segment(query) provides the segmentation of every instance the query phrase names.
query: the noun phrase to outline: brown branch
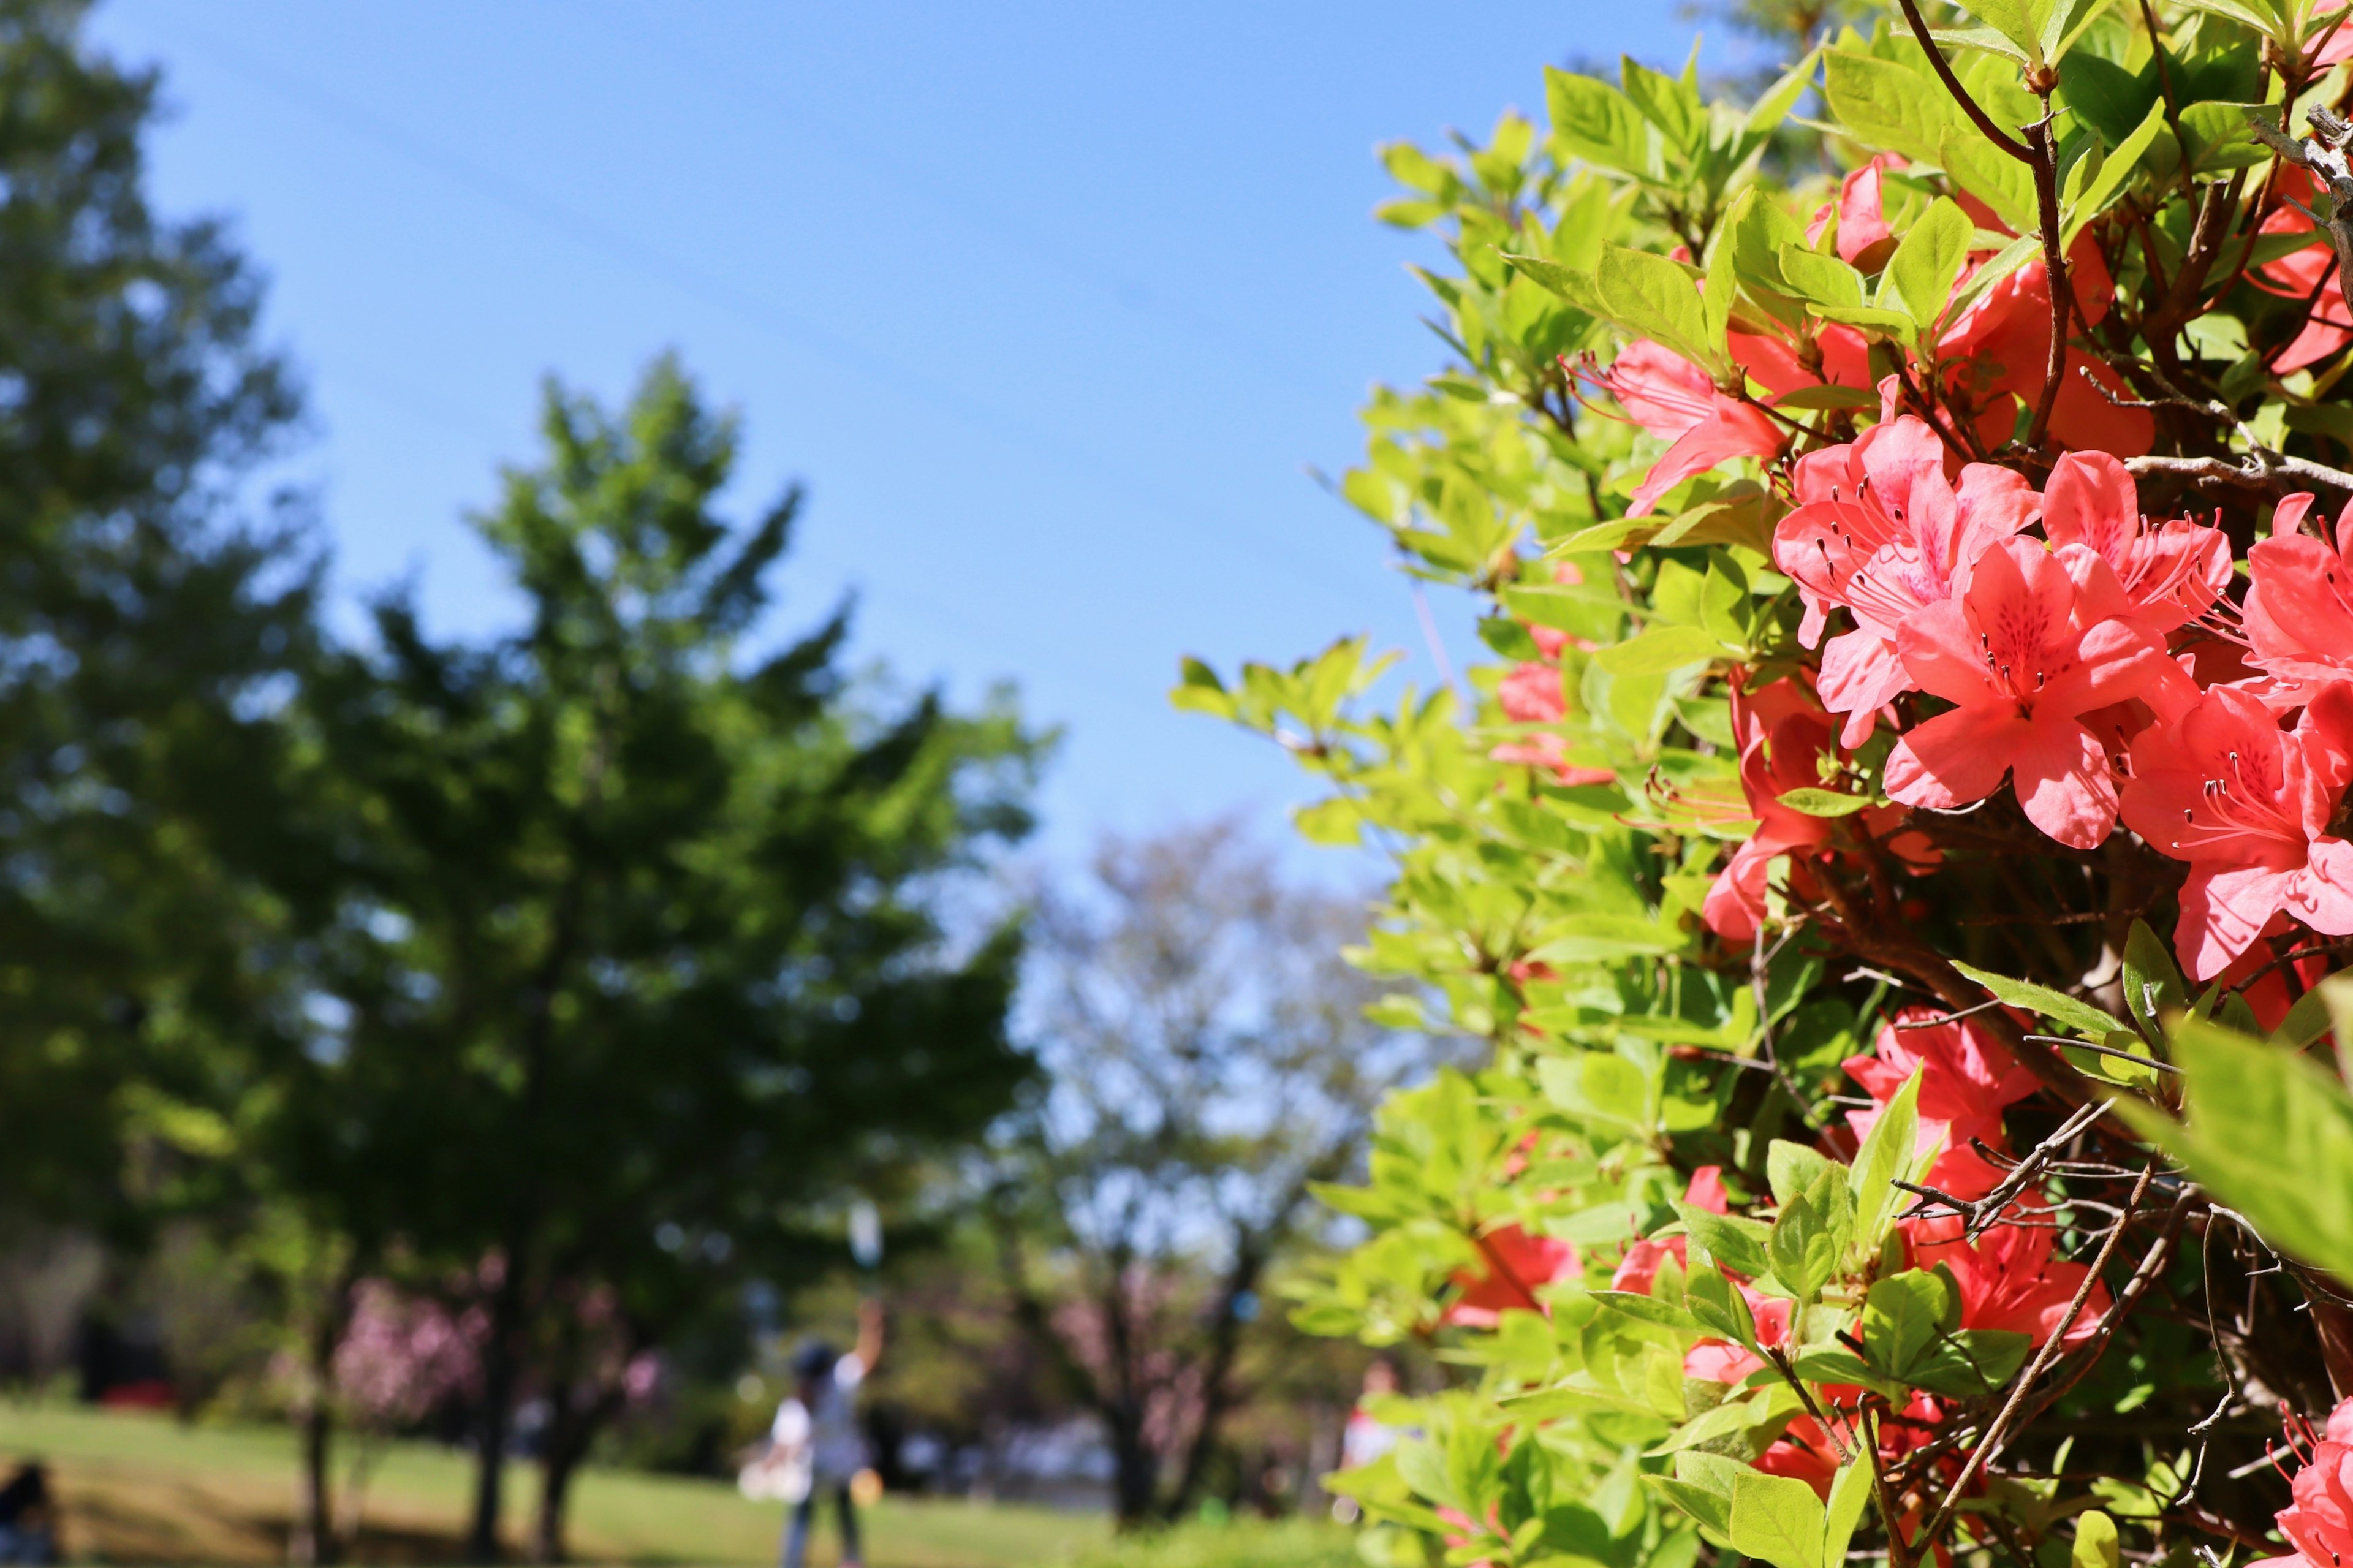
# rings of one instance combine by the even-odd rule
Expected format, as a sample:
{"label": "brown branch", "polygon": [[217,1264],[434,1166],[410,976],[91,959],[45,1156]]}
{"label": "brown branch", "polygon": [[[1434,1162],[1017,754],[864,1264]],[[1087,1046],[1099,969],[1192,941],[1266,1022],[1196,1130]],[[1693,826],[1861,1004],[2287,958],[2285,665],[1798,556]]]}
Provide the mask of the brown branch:
{"label": "brown branch", "polygon": [[2025,442],[2028,451],[2039,451],[2043,444],[2063,378],[2072,300],[2072,283],[2063,252],[2058,195],[2057,148],[2052,135],[2051,97],[2047,89],[2041,95],[2043,117],[2027,131],[2033,154],[2031,159],[2051,307],[2050,339],[2044,381]]}
{"label": "brown branch", "polygon": [[2222,489],[2282,496],[2303,490],[2325,489],[2353,495],[2353,473],[2260,448],[2237,464],[2220,458],[2142,457],[2126,459],[2126,468],[2137,478],[2158,477],[2177,478],[2204,489]]}
{"label": "brown branch", "polygon": [[2152,1160],[2144,1169],[2125,1205],[2125,1214],[2114,1224],[2064,1315],[2037,1354],[2019,1374],[2003,1406],[1987,1431],[1984,1441],[1974,1450],[1919,1541],[1929,1551],[1951,1522],[1967,1488],[1998,1454],[2031,1387],[2059,1354],[2065,1337],[2081,1314],[2156,1172],[2158,1163]]}
{"label": "brown branch", "polygon": [[2026,145],[2001,131],[1957,79],[1936,42],[1915,0],[1900,0],[1901,7],[1915,36],[1944,86],[1983,135],[2006,153],[2022,162],[2035,163],[2037,155]]}

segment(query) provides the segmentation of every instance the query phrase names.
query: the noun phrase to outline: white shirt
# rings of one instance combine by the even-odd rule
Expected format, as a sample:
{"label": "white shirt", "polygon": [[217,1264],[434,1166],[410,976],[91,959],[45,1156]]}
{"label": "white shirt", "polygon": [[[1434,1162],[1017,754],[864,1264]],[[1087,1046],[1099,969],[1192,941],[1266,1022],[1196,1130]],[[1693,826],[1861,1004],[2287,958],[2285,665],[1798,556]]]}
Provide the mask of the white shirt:
{"label": "white shirt", "polygon": [[828,1376],[818,1381],[815,1393],[815,1409],[807,1408],[796,1394],[780,1405],[772,1430],[772,1439],[780,1448],[807,1445],[813,1485],[823,1488],[847,1484],[868,1462],[865,1444],[855,1419],[853,1397],[868,1371],[862,1360],[853,1352],[839,1358]]}

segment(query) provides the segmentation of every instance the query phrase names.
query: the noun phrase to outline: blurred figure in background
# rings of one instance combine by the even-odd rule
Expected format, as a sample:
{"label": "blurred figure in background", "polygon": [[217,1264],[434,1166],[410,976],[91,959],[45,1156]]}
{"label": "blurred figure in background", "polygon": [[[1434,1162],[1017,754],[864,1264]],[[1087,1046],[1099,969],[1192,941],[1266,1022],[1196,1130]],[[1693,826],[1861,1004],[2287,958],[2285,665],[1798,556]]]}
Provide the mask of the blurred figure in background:
{"label": "blurred figure in background", "polygon": [[[1377,1419],[1368,1407],[1380,1399],[1397,1393],[1400,1385],[1398,1365],[1387,1356],[1375,1357],[1365,1371],[1359,1397],[1345,1424],[1341,1443],[1341,1469],[1353,1470],[1374,1462],[1393,1449],[1402,1435],[1399,1430]],[[1333,1504],[1334,1517],[1343,1523],[1354,1523],[1362,1510],[1353,1498],[1340,1497]]]}
{"label": "blurred figure in background", "polygon": [[52,1564],[58,1562],[53,1503],[44,1465],[37,1460],[22,1463],[5,1486],[0,1486],[0,1563]]}
{"label": "blurred figure in background", "polygon": [[838,1507],[842,1540],[841,1568],[863,1568],[852,1488],[868,1468],[867,1447],[857,1423],[854,1404],[857,1389],[877,1364],[883,1347],[883,1313],[880,1300],[870,1297],[860,1303],[860,1332],[855,1349],[839,1357],[821,1341],[806,1343],[795,1356],[796,1389],[778,1408],[768,1452],[760,1462],[776,1480],[771,1491],[793,1504],[782,1553],[783,1568],[802,1568],[819,1501],[830,1496]]}

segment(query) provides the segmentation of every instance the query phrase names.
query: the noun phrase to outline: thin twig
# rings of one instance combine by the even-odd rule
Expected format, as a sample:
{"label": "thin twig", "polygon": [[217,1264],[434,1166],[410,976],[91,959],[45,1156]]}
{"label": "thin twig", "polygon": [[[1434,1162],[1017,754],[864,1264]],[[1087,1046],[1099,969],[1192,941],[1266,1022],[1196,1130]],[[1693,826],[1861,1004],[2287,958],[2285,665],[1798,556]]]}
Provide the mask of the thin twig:
{"label": "thin twig", "polygon": [[[2030,1389],[2060,1353],[2065,1337],[2075,1323],[2127,1227],[2128,1215],[2114,1224],[2063,1317],[2036,1355],[2018,1375],[2004,1405],[1955,1480],[1935,1516],[1920,1535],[1919,1544],[1930,1551],[1953,1519],[1966,1489],[2000,1449]],[[2158,1166],[2152,1160],[2143,1172],[2126,1205],[2128,1211],[2137,1208]]]}

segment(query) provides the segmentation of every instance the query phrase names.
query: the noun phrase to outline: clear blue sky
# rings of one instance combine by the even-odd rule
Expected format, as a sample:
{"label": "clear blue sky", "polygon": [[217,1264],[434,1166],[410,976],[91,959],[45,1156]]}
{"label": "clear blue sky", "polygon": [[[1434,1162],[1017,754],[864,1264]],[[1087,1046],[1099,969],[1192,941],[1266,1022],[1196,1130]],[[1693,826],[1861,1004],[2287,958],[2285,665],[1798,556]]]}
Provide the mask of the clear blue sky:
{"label": "clear blue sky", "polygon": [[[306,371],[313,427],[291,470],[320,492],[345,615],[364,592],[412,574],[437,630],[478,633],[513,614],[461,516],[491,498],[497,464],[527,457],[543,374],[617,397],[651,354],[671,347],[748,425],[738,510],[747,513],[797,477],[812,491],[775,631],[804,624],[854,590],[860,656],[965,698],[1008,679],[1031,715],[1068,730],[1044,796],[1050,849],[1070,854],[1095,832],[1240,806],[1272,820],[1303,788],[1271,749],[1165,705],[1178,656],[1293,658],[1356,630],[1408,652],[1407,679],[1435,679],[1405,580],[1388,564],[1377,533],[1304,475],[1347,466],[1360,447],[1352,410],[1373,382],[1415,380],[1440,357],[1403,263],[1426,252],[1367,216],[1387,192],[1373,145],[1488,125],[1505,104],[1540,112],[1545,62],[1631,53],[1680,62],[1690,29],[1662,3],[1240,4],[808,5],[723,0],[411,0],[371,5],[251,0],[107,0],[92,24],[109,47],[164,66],[174,119],[153,144],[153,191],[167,212],[224,212],[273,280],[268,331]],[[1439,606],[1457,661],[1472,651],[1460,606]]]}

